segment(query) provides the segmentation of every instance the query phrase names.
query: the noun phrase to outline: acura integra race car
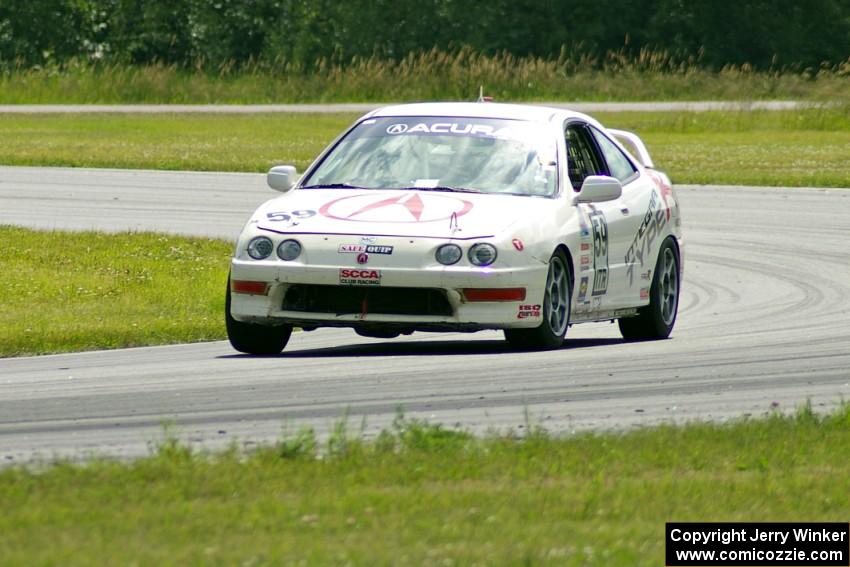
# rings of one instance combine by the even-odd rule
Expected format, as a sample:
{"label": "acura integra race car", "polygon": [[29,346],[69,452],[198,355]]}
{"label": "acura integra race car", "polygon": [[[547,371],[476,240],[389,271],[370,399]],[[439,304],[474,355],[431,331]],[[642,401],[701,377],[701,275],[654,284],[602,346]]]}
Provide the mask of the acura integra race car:
{"label": "acura integra race car", "polygon": [[589,116],[552,107],[480,103],[424,103],[385,107],[363,116],[318,157],[299,179],[293,166],[276,166],[268,174],[268,185],[283,194],[258,207],[236,242],[226,297],[226,325],[230,342],[237,351],[256,354],[280,353],[294,328],[350,327],[362,336],[388,338],[417,331],[472,331],[501,328],[512,347],[546,349],[561,347],[570,324],[617,319],[623,336],[629,340],[667,338],[676,320],[683,261],[680,209],[669,178],[655,169],[643,142],[633,133],[607,129]]}

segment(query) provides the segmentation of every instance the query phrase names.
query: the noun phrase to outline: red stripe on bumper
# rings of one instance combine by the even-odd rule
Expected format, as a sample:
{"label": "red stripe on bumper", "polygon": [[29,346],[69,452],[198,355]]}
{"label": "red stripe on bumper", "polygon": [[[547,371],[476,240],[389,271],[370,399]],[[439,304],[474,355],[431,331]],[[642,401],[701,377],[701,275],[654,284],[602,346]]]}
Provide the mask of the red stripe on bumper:
{"label": "red stripe on bumper", "polygon": [[231,289],[233,293],[260,295],[267,295],[269,286],[267,282],[251,281],[233,280],[231,283]]}
{"label": "red stripe on bumper", "polygon": [[467,302],[501,302],[524,301],[526,297],[526,288],[463,288],[462,293]]}

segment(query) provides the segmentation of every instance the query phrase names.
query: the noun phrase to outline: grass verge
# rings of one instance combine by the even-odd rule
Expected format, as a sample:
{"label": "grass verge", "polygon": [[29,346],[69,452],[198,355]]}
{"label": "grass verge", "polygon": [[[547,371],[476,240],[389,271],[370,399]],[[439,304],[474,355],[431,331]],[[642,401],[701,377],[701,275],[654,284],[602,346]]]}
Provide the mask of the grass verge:
{"label": "grass verge", "polygon": [[[0,135],[5,141],[0,150],[0,164],[29,165],[263,172],[275,164],[292,163],[302,171],[325,146],[355,119],[356,115],[103,115],[3,115],[0,121]],[[645,139],[659,168],[666,171],[676,183],[708,183],[789,186],[819,186],[850,187],[850,106],[782,112],[636,113],[601,113],[596,116],[606,125],[634,130]]]}
{"label": "grass verge", "polygon": [[842,108],[781,112],[637,113],[623,113],[599,115],[605,125],[637,131],[647,144],[658,168],[667,172],[675,183],[835,187],[850,187],[850,104]]}
{"label": "grass verge", "polygon": [[3,250],[0,263],[0,356],[50,353],[219,339],[224,336],[223,311],[227,271],[232,245],[221,241],[144,233],[111,234],[88,232],[43,232],[0,225],[0,242]]}
{"label": "grass verge", "polygon": [[594,101],[617,100],[750,100],[755,99],[850,100],[850,61],[822,69],[754,71],[750,66],[728,65],[718,72],[703,69],[694,61],[680,61],[662,52],[643,51],[635,57],[620,53],[611,53],[603,60],[564,54],[558,59],[513,56],[506,53],[486,55],[465,48],[452,53],[436,50],[410,54],[397,61],[376,57],[352,59],[343,65],[323,61],[311,72],[292,64],[269,66],[250,64],[237,68],[227,64],[217,72],[188,71],[165,65],[138,66],[76,63],[32,69],[12,69],[0,74],[0,104],[43,103],[221,103],[353,102],[475,99],[482,84],[488,94],[503,100],[531,101],[552,100]]}
{"label": "grass verge", "polygon": [[351,114],[188,115],[184,114],[150,115],[135,114],[119,115],[86,114],[76,115],[0,115],[0,135],[6,141],[0,148],[0,164],[12,165],[136,168],[174,170],[266,172],[272,164],[288,163],[297,165],[301,171],[324,147],[358,116]]}
{"label": "grass verge", "polygon": [[772,415],[762,420],[744,420],[725,425],[697,424],[613,433],[553,437],[534,427],[523,440],[508,434],[482,438],[399,417],[394,427],[369,443],[347,434],[341,426],[322,447],[308,431],[246,456],[234,450],[215,456],[195,454],[170,438],[148,458],[129,463],[98,461],[83,465],[57,464],[36,472],[19,467],[0,471],[0,554],[6,564],[111,564],[452,565],[663,565],[663,534],[665,521],[839,521],[850,516],[850,443],[850,408],[845,406],[835,414],[820,418],[806,406],[792,416]]}

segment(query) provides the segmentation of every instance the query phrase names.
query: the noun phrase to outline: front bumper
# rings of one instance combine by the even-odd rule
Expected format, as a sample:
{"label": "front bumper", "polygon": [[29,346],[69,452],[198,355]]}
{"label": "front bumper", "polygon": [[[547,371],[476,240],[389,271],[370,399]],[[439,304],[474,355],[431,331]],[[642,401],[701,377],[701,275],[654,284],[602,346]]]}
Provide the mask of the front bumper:
{"label": "front bumper", "polygon": [[[309,265],[273,260],[254,261],[234,258],[231,265],[231,280],[236,281],[268,282],[266,294],[232,293],[231,315],[239,321],[266,324],[288,324],[305,327],[339,326],[356,327],[393,327],[416,330],[470,330],[536,327],[540,325],[547,265],[543,263],[509,268],[434,265],[420,268],[382,266],[368,267],[355,267],[339,265]],[[518,301],[469,301],[462,291],[469,288],[483,289],[526,288],[525,299]],[[314,295],[318,293],[338,294],[339,301],[329,299],[320,311],[311,311],[309,306],[318,302],[296,301],[291,294],[302,294],[307,287]],[[422,309],[417,312],[416,306],[400,306],[399,299],[407,291],[411,303],[419,303],[422,297],[440,294],[444,302],[439,309]],[[351,277],[351,270],[373,272],[363,281]],[[382,312],[373,312],[371,306],[381,305]],[[365,301],[352,301],[350,297],[363,298]],[[399,305],[398,312],[393,312],[393,305]],[[391,295],[392,301],[381,300]]]}

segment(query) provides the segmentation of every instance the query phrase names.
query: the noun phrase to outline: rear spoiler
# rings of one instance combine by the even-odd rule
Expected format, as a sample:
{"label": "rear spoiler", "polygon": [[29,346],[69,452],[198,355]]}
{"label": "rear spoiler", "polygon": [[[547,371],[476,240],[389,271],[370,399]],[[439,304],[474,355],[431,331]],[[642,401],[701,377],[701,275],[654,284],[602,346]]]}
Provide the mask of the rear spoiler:
{"label": "rear spoiler", "polygon": [[624,145],[629,152],[646,168],[654,169],[654,164],[645,145],[637,135],[628,131],[613,129],[607,129],[620,143]]}

